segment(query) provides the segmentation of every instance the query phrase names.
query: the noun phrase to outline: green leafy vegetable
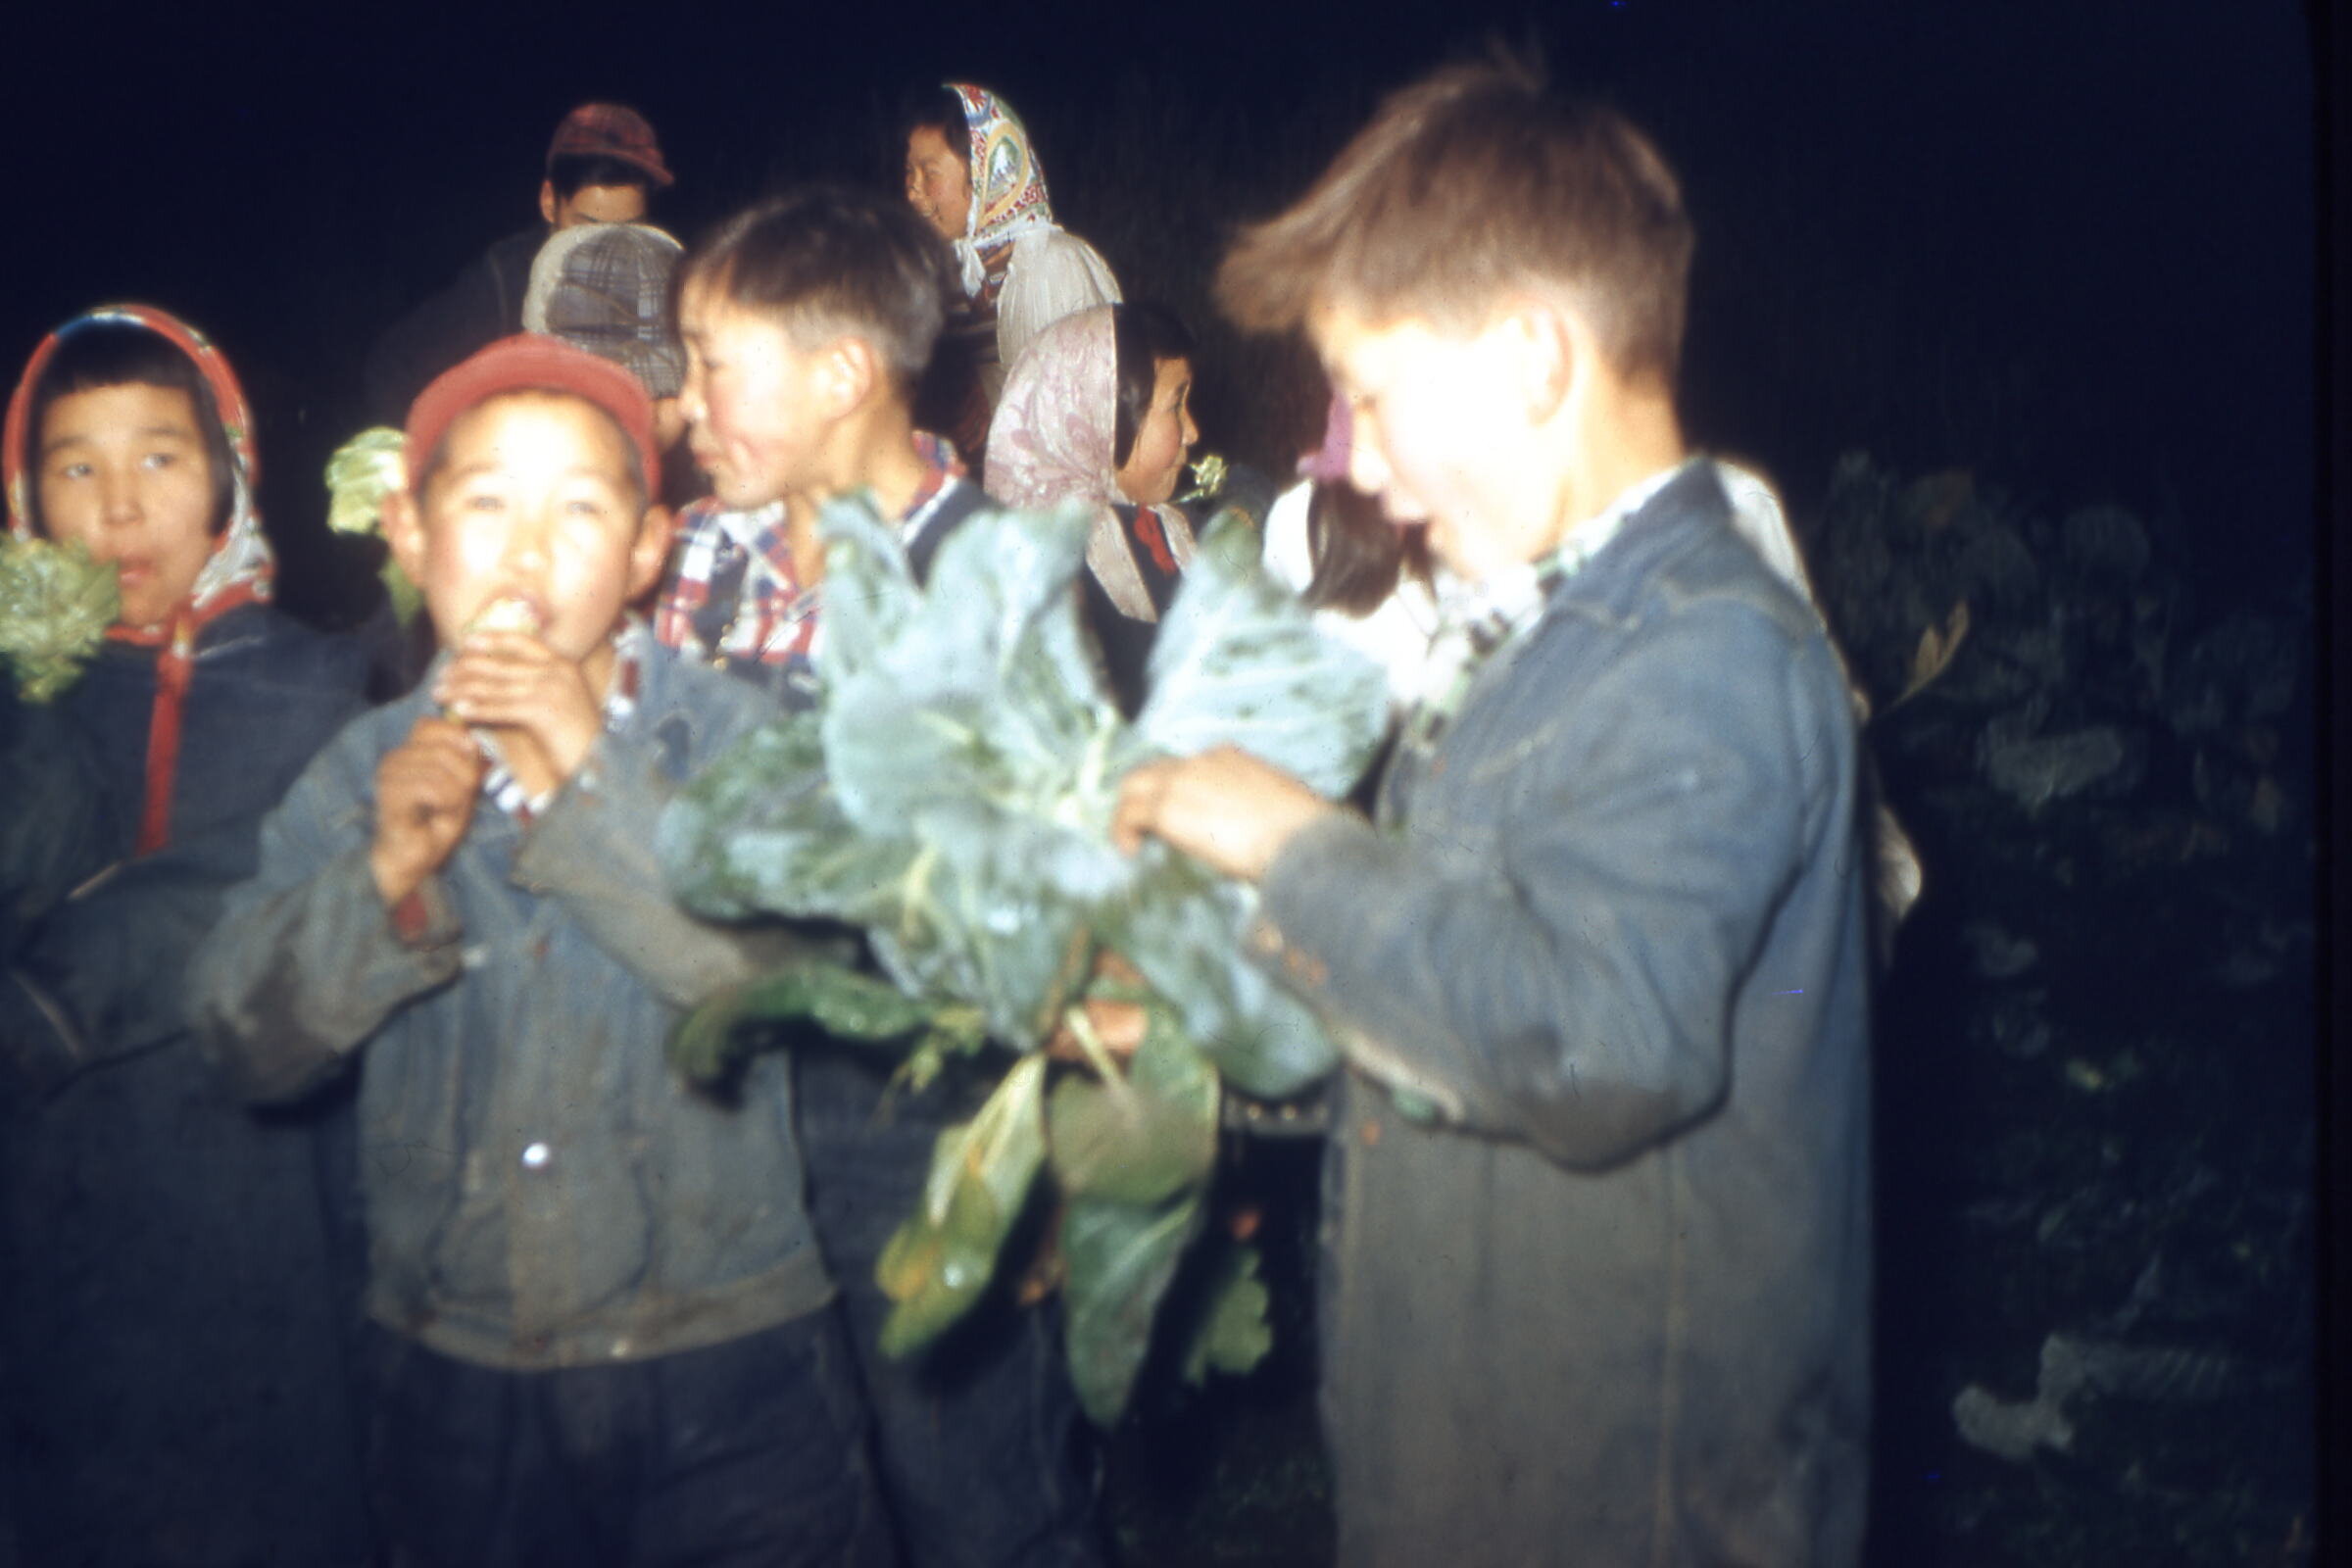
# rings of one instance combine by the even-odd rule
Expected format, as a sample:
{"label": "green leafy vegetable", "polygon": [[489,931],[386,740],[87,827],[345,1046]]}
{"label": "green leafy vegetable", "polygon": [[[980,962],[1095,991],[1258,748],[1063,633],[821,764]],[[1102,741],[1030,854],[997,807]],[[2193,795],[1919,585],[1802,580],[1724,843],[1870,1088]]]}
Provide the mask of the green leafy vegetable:
{"label": "green leafy vegetable", "polygon": [[[899,538],[859,503],[827,510],[826,632],[817,649],[820,707],[754,733],[678,795],[660,824],[657,845],[673,887],[692,908],[720,919],[770,913],[858,926],[904,1007],[880,1005],[869,991],[800,972],[718,999],[685,1026],[672,1054],[691,1073],[722,1071],[749,1020],[847,1012],[857,1038],[909,1044],[918,1065],[986,1036],[1024,1054],[980,1118],[940,1138],[923,1205],[896,1235],[877,1274],[896,1303],[888,1343],[908,1351],[944,1331],[978,1296],[1042,1164],[1066,1204],[1061,1232],[1070,1362],[1091,1415],[1114,1419],[1146,1358],[1153,1312],[1196,1231],[1213,1169],[1223,1082],[1259,1095],[1292,1095],[1337,1059],[1315,1016],[1244,952],[1256,895],[1153,843],[1132,858],[1111,847],[1107,829],[1122,775],[1145,759],[1239,744],[1333,794],[1349,788],[1375,750],[1387,717],[1385,679],[1373,662],[1323,636],[1291,595],[1262,578],[1247,523],[1212,524],[1157,635],[1151,695],[1134,725],[1122,723],[1079,617],[1076,582],[1093,519],[1086,511],[977,514],[941,544],[926,584],[916,583]],[[1098,1048],[1084,1004],[1111,999],[1145,1003],[1146,1040],[1126,1072]],[[1049,1095],[1041,1048],[1059,1031],[1087,1045],[1095,1072],[1065,1067]],[[1105,954],[1122,957],[1141,986],[1107,979]]]}
{"label": "green leafy vegetable", "polygon": [[1259,1275],[1260,1255],[1255,1248],[1234,1242],[1219,1250],[1207,1288],[1207,1300],[1183,1362],[1182,1375],[1189,1384],[1200,1386],[1210,1370],[1237,1372],[1253,1368],[1272,1347],[1269,1319],[1270,1296]]}
{"label": "green leafy vegetable", "polygon": [[0,536],[0,659],[5,659],[18,691],[26,702],[46,704],[72,686],[120,614],[119,574],[114,564],[97,563],[79,541],[64,545],[32,539]]}
{"label": "green leafy vegetable", "polygon": [[[329,491],[327,521],[330,530],[344,534],[381,537],[381,513],[386,497],[406,486],[405,432],[385,425],[362,430],[336,450],[325,468],[325,481]],[[421,594],[398,564],[387,555],[378,571],[397,619],[405,626],[421,607]]]}

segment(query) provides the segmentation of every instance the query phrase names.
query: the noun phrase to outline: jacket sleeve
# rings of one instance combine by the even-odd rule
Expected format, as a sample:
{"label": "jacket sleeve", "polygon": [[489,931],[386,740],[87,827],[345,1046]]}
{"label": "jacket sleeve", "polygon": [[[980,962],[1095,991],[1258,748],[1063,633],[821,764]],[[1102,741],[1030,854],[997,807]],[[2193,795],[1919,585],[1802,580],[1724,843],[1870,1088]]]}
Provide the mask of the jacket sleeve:
{"label": "jacket sleeve", "polygon": [[1792,879],[1834,779],[1835,760],[1852,745],[1848,715],[1797,670],[1788,637],[1760,612],[1739,607],[1722,613],[1670,613],[1642,646],[1563,702],[1553,672],[1531,657],[1509,671],[1523,724],[1507,742],[1440,754],[1418,790],[1450,812],[1393,835],[1352,816],[1319,822],[1283,848],[1264,880],[1264,905],[1288,978],[1343,1020],[1349,1057],[1374,1076],[1421,1095],[1467,1128],[1526,1141],[1568,1166],[1614,1164],[1712,1112],[1727,1093],[1733,1002],[1755,960],[1776,902]]}
{"label": "jacket sleeve", "polygon": [[558,898],[605,951],[673,1005],[688,1009],[726,986],[766,974],[812,950],[808,940],[778,923],[719,924],[697,917],[674,901],[655,854],[653,827],[675,789],[640,749],[612,746],[610,735],[599,738],[588,760],[540,815],[515,861],[514,879],[526,891]]}
{"label": "jacket sleeve", "polygon": [[367,859],[372,827],[353,735],[348,733],[310,766],[263,824],[258,874],[228,894],[220,918],[190,960],[189,1014],[203,1047],[241,1094],[258,1102],[292,1099],[338,1071],[361,1044],[402,1005],[454,981],[462,968],[459,923],[436,878],[424,883],[406,930],[396,924],[374,884]]}
{"label": "jacket sleeve", "polygon": [[491,255],[474,258],[445,288],[416,305],[379,337],[367,356],[363,369],[367,406],[374,421],[402,427],[413,400],[434,377],[511,330],[500,274]]}

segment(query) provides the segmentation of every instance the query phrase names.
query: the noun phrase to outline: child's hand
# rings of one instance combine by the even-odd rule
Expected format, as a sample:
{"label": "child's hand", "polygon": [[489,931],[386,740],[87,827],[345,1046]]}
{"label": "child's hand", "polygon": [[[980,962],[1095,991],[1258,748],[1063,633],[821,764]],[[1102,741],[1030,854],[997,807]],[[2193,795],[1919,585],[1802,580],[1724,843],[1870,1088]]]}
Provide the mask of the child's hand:
{"label": "child's hand", "polygon": [[559,656],[528,631],[479,630],[467,636],[434,686],[434,698],[454,716],[468,724],[519,730],[537,744],[559,781],[572,777],[602,730],[602,710],[579,665]]}
{"label": "child's hand", "polygon": [[444,863],[466,832],[487,764],[478,746],[464,726],[430,714],[419,719],[404,743],[385,756],[376,770],[375,833],[368,863],[386,906],[396,906]]}
{"label": "child's hand", "polygon": [[1340,809],[1294,776],[1229,745],[1188,758],[1158,760],[1136,766],[1123,780],[1112,817],[1113,842],[1127,854],[1134,854],[1145,835],[1156,836],[1225,876],[1255,882],[1292,836],[1314,820]]}

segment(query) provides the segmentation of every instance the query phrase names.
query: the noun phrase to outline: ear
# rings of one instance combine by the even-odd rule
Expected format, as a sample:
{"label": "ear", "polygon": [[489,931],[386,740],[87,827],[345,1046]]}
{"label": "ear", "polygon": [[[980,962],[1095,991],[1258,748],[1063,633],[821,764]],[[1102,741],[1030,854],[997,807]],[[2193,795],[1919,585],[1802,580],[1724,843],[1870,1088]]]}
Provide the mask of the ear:
{"label": "ear", "polygon": [[647,508],[628,555],[626,602],[634,603],[658,584],[666,562],[673,529],[672,514],[667,508],[656,504]]}
{"label": "ear", "polygon": [[426,551],[424,529],[416,498],[403,486],[385,495],[380,519],[383,533],[394,560],[412,582],[421,587]]}
{"label": "ear", "polygon": [[871,341],[851,332],[836,339],[825,350],[820,369],[823,406],[828,416],[837,420],[867,405],[878,386],[887,380],[887,370]]}
{"label": "ear", "polygon": [[551,180],[543,179],[539,194],[539,210],[544,220],[552,225],[557,221],[558,199]]}
{"label": "ear", "polygon": [[1496,324],[1508,333],[1531,424],[1547,424],[1568,400],[1589,361],[1590,337],[1581,319],[1552,300],[1530,298]]}

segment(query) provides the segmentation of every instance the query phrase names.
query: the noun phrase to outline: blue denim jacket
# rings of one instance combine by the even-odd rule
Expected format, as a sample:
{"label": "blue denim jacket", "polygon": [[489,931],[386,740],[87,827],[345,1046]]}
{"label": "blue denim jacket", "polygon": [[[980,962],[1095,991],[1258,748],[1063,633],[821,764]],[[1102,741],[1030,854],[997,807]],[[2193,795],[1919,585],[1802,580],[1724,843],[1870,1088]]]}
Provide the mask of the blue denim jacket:
{"label": "blue denim jacket", "polygon": [[1735,534],[1712,471],[1695,464],[1665,484],[1478,675],[1431,754],[1404,759],[1384,785],[1382,823],[1324,822],[1285,847],[1263,884],[1288,973],[1356,1029],[1350,1058],[1439,1109],[1411,1118],[1359,1077],[1345,1084],[1334,1119],[1323,1349],[1344,1562],[1429,1562],[1473,1540],[1496,1561],[1839,1563],[1858,1552],[1867,1435],[1870,1223],[1864,913],[1852,710],[1820,622]]}
{"label": "blue denim jacket", "polygon": [[683,1010],[723,985],[773,969],[795,941],[779,927],[719,927],[688,915],[670,900],[652,853],[652,825],[676,786],[769,711],[755,692],[652,648],[635,710],[610,729],[528,829],[484,799],[452,859],[423,888],[427,924],[414,941],[397,934],[368,868],[374,768],[431,708],[426,689],[361,718],[324,751],[264,826],[260,875],[239,889],[194,962],[194,1015],[211,1051],[252,1099],[291,1098],[360,1055],[361,1176],[370,1240],[368,1313],[385,1326],[450,1355],[497,1367],[535,1369],[660,1354],[715,1344],[794,1318],[828,1302],[832,1289],[808,1229],[784,1060],[762,1056],[726,1101],[688,1087],[667,1065],[662,1049]]}

